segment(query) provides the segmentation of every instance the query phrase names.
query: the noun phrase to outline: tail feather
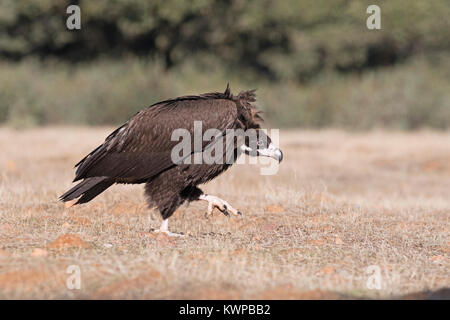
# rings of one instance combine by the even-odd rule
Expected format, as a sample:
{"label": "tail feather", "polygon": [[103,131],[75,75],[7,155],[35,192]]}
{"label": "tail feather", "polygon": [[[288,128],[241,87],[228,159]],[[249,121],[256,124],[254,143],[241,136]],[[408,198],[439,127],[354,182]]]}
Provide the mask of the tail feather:
{"label": "tail feather", "polygon": [[79,204],[87,202],[91,200],[108,188],[113,184],[114,184],[114,180],[107,177],[92,177],[84,180],[59,197],[60,200],[65,202],[76,199],[81,196],[75,204]]}

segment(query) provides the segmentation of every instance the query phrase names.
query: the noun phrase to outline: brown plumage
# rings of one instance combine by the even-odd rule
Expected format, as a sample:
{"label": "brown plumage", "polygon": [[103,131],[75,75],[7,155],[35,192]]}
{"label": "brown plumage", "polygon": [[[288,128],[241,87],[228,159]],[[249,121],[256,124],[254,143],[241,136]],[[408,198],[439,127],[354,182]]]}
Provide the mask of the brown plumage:
{"label": "brown plumage", "polygon": [[[130,120],[110,134],[105,140],[105,142],[90,153],[76,165],[77,169],[74,181],[82,181],[59,198],[64,202],[79,198],[76,204],[88,202],[115,183],[146,183],[145,190],[147,201],[150,207],[157,207],[165,220],[185,201],[198,200],[203,193],[197,186],[214,178],[227,169],[231,164],[176,164],[172,162],[171,151],[178,141],[171,141],[172,132],[176,129],[183,128],[194,134],[194,121],[201,121],[203,133],[210,128],[219,129],[224,135],[227,129],[259,129],[260,115],[251,103],[255,101],[254,90],[242,92],[236,96],[232,95],[228,85],[224,93],[208,93],[195,96],[185,96],[156,103],[135,114]],[[211,142],[203,142],[203,150]],[[224,212],[228,211],[225,205]]]}

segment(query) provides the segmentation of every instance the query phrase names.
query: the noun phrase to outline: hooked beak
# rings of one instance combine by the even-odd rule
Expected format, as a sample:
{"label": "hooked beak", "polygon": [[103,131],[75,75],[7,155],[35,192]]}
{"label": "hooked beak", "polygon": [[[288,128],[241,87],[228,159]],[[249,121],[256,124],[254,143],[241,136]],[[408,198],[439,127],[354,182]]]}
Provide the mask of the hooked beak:
{"label": "hooked beak", "polygon": [[270,143],[267,149],[261,149],[257,150],[258,154],[261,156],[271,157],[272,158],[278,161],[279,164],[281,162],[283,158],[283,154],[281,150],[271,143]]}

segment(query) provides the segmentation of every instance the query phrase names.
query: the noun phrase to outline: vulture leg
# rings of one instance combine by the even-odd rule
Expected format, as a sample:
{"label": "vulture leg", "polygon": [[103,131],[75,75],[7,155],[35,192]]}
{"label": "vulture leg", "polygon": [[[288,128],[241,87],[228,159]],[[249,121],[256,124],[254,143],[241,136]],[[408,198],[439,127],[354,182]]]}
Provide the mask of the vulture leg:
{"label": "vulture leg", "polygon": [[173,233],[168,230],[168,218],[167,218],[163,220],[161,225],[159,229],[155,230],[154,231],[154,232],[159,233],[164,233],[169,236],[176,237],[184,237],[184,235],[182,234],[177,233]]}
{"label": "vulture leg", "polygon": [[238,215],[242,215],[241,212],[232,207],[228,202],[219,198],[215,196],[203,194],[199,196],[199,200],[203,200],[208,202],[208,207],[207,212],[205,215],[207,218],[212,215],[212,212],[214,208],[218,208],[221,212],[227,216],[229,216],[230,213],[237,216]]}

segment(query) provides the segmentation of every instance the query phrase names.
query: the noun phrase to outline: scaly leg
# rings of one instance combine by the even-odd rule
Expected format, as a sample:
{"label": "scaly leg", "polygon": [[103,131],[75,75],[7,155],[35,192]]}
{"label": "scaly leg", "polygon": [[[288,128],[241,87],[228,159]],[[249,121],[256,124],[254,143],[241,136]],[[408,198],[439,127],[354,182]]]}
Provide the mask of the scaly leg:
{"label": "scaly leg", "polygon": [[221,212],[227,216],[231,213],[234,215],[241,215],[243,214],[239,211],[235,209],[226,201],[219,198],[215,196],[203,194],[199,196],[199,200],[203,200],[208,202],[208,207],[207,212],[204,217],[208,217],[212,215],[212,212],[214,208],[218,208]]}
{"label": "scaly leg", "polygon": [[177,233],[173,233],[168,230],[168,218],[163,220],[161,225],[159,229],[155,230],[154,231],[154,232],[159,233],[164,233],[169,236],[176,237],[184,237],[185,235]]}

